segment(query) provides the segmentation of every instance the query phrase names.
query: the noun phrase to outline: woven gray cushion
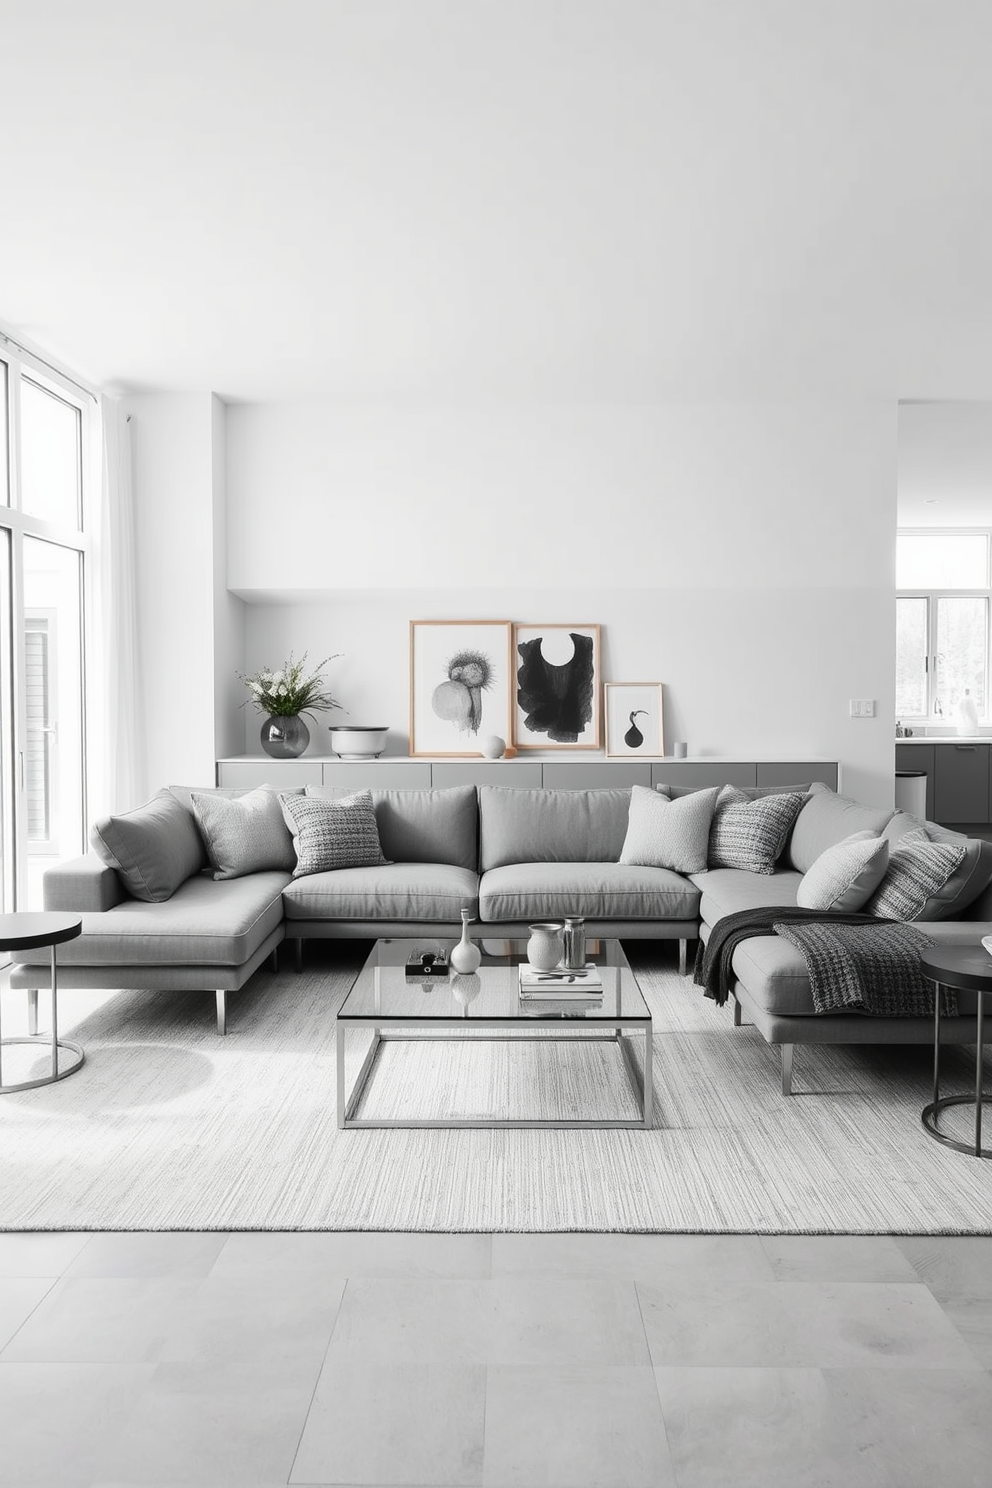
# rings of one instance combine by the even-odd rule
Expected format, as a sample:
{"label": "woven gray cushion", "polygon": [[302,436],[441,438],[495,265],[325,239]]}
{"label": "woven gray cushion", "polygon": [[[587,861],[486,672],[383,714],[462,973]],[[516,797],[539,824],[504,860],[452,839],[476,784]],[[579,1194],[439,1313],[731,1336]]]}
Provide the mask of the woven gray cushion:
{"label": "woven gray cushion", "polygon": [[884,879],[889,859],[889,842],[868,831],[860,832],[825,850],[803,877],[796,892],[796,904],[803,908],[850,913],[860,911]]}
{"label": "woven gray cushion", "polygon": [[191,792],[192,806],[216,880],[241,877],[254,872],[268,870],[292,871],[296,863],[293,839],[285,820],[279,798],[273,790],[260,787],[237,798],[226,798],[211,792]]}
{"label": "woven gray cushion", "polygon": [[141,902],[157,903],[168,900],[184,881],[204,867],[203,844],[192,814],[166,790],[162,790],[148,803],[131,811],[101,818],[91,827],[90,840],[97,855],[120,875],[130,895]]}
{"label": "woven gray cushion", "polygon": [[720,787],[703,789],[675,801],[650,788],[634,785],[631,792],[627,832],[619,860],[620,864],[658,867],[682,873],[698,872],[706,869],[710,827]]}
{"label": "woven gray cushion", "polygon": [[801,792],[780,792],[752,800],[738,788],[728,785],[720,791],[713,817],[709,841],[709,868],[737,868],[761,874],[771,874],[807,797]]}
{"label": "woven gray cushion", "polygon": [[287,824],[292,832],[297,861],[293,873],[294,878],[341,868],[382,866],[388,862],[382,853],[371,792],[366,790],[335,799],[281,794],[280,799]]}
{"label": "woven gray cushion", "polygon": [[905,833],[890,850],[889,866],[880,886],[865,905],[865,911],[878,917],[905,921],[943,918],[942,911],[949,901],[948,894],[957,892],[949,887],[966,859],[966,843],[931,842],[923,829]]}

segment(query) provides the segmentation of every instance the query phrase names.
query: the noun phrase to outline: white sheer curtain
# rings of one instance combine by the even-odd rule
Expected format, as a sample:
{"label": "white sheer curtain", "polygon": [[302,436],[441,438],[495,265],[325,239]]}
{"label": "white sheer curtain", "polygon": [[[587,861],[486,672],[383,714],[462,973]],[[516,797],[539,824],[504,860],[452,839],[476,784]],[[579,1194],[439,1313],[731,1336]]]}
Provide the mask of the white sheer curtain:
{"label": "white sheer curtain", "polygon": [[132,462],[129,420],[119,399],[102,398],[102,495],[98,536],[95,549],[96,577],[95,621],[98,632],[100,723],[98,750],[99,767],[91,781],[91,817],[103,811],[125,809],[139,804],[139,787],[142,776],[140,712],[138,690]]}

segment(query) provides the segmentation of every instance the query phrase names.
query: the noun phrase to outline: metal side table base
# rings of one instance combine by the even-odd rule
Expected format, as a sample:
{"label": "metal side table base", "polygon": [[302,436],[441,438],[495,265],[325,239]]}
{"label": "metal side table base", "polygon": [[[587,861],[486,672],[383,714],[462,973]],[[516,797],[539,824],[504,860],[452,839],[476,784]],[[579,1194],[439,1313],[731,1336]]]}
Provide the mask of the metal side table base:
{"label": "metal side table base", "polygon": [[[921,1112],[921,1122],[928,1135],[948,1148],[975,1157],[992,1158],[992,1148],[982,1146],[983,1105],[986,1100],[992,1101],[992,1093],[983,1090],[984,1036],[984,999],[992,990],[992,961],[982,952],[952,947],[921,954],[921,970],[934,989],[934,1044],[933,1099]],[[941,1001],[944,987],[976,993],[975,1080],[973,1093],[949,1096],[940,1096],[941,1022]],[[942,1112],[952,1106],[968,1106],[974,1109],[974,1139],[968,1142],[939,1131],[938,1120]]]}
{"label": "metal side table base", "polygon": [[[0,941],[6,947],[49,945],[50,950],[51,1002],[51,1034],[0,1038],[0,1094],[30,1090],[55,1083],[77,1072],[83,1065],[86,1056],[80,1044],[58,1038],[57,945],[78,935],[81,929],[81,920],[62,914],[50,913],[0,917]],[[49,1074],[34,1079],[3,1083],[3,1049],[15,1045],[26,1045],[50,1051],[51,1067]],[[59,1058],[63,1052],[72,1057],[68,1064]]]}
{"label": "metal side table base", "polygon": [[[85,1061],[84,1051],[80,1045],[66,1040],[60,1040],[57,1046],[59,1053],[66,1052],[74,1056],[72,1062],[67,1064],[57,1059],[53,1073],[34,1079],[7,1084],[0,1083],[0,1094],[4,1094],[28,1090],[52,1084],[68,1077],[80,1069]],[[52,1044],[48,1038],[40,1036],[0,1038],[0,1050],[13,1045],[33,1045],[42,1050],[51,1050]]]}

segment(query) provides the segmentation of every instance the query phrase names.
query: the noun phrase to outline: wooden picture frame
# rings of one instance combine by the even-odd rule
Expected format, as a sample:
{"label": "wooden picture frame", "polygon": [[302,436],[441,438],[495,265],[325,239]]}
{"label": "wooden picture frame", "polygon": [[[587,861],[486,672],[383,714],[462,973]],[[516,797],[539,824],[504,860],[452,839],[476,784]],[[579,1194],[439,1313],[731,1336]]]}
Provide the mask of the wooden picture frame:
{"label": "wooden picture frame", "polygon": [[513,743],[518,750],[597,750],[601,748],[600,626],[596,624],[518,624],[514,626],[513,647],[514,671]]}
{"label": "wooden picture frame", "polygon": [[604,683],[604,704],[606,755],[610,758],[664,757],[663,685],[659,683]]}
{"label": "wooden picture frame", "polygon": [[410,755],[436,757],[477,757],[482,754],[481,739],[495,735],[509,743],[511,727],[512,676],[512,622],[491,620],[419,620],[410,622],[409,696],[410,700]]}

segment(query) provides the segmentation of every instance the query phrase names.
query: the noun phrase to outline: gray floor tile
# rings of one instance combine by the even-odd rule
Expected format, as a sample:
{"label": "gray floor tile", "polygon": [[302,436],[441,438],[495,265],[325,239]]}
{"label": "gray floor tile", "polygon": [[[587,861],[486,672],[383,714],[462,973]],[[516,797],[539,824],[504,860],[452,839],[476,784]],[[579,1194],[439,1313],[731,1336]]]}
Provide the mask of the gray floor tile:
{"label": "gray floor tile", "polygon": [[71,1277],[56,1283],[0,1356],[4,1362],[156,1362],[160,1356],[161,1349],[179,1310],[187,1309],[194,1300],[201,1282],[195,1278],[117,1278]]}
{"label": "gray floor tile", "polygon": [[162,1232],[152,1233],[110,1233],[93,1235],[66,1269],[66,1276],[116,1277],[201,1276],[208,1274],[228,1237],[223,1233]]}
{"label": "gray floor tile", "polygon": [[19,1332],[56,1284],[52,1278],[33,1277],[19,1278],[0,1278],[0,1349],[4,1348]]}
{"label": "gray floor tile", "polygon": [[541,1277],[507,1277],[491,1282],[494,1303],[489,1362],[502,1365],[542,1365],[555,1368],[570,1365],[648,1365],[650,1358],[636,1290],[632,1282],[577,1278],[557,1281]]}
{"label": "gray floor tile", "polygon": [[988,1298],[966,1299],[954,1299],[941,1303],[943,1310],[983,1368],[992,1369],[992,1299]]}
{"label": "gray floor tile", "polygon": [[244,1275],[210,1276],[198,1284],[196,1296],[175,1314],[161,1349],[161,1361],[224,1365],[252,1359],[282,1369],[302,1367],[318,1371],[332,1333],[346,1282],[338,1277],[318,1278],[290,1273],[280,1277]]}
{"label": "gray floor tile", "polygon": [[494,1305],[491,1282],[448,1280],[400,1280],[389,1278],[361,1278],[347,1283],[330,1343],[330,1353],[357,1363],[428,1364],[484,1363],[489,1355]]}
{"label": "gray floor tile", "polygon": [[714,1279],[710,1285],[675,1290],[637,1286],[653,1362],[658,1365],[804,1367],[872,1366],[898,1369],[926,1365],[937,1368],[977,1368],[976,1360],[926,1288],[914,1283],[735,1283]]}
{"label": "gray floor tile", "polygon": [[279,1274],[285,1268],[341,1277],[383,1276],[404,1277],[416,1276],[457,1279],[486,1278],[490,1277],[492,1236],[413,1233],[258,1233],[232,1234],[215,1262],[214,1275],[225,1275],[239,1271],[276,1270]]}
{"label": "gray floor tile", "polygon": [[5,1484],[30,1483],[90,1484],[105,1472],[107,1452],[151,1374],[153,1366],[74,1364],[0,1364],[0,1481]]}
{"label": "gray floor tile", "polygon": [[715,1275],[747,1280],[774,1280],[772,1267],[757,1237],[726,1235],[633,1235],[577,1234],[499,1234],[492,1236],[492,1276],[520,1274],[566,1277],[624,1278],[662,1285],[677,1285],[681,1279],[704,1278]]}
{"label": "gray floor tile", "polygon": [[537,1484],[567,1488],[674,1488],[675,1481],[653,1374],[647,1367],[584,1368],[566,1367],[551,1370],[498,1366],[489,1368],[487,1384],[484,1482],[487,1488],[531,1488]]}
{"label": "gray floor tile", "polygon": [[174,1481],[216,1485],[259,1485],[286,1481],[309,1410],[318,1369],[288,1371],[262,1363],[244,1361],[238,1366],[170,1363],[158,1364],[102,1466],[104,1478],[136,1485]]}
{"label": "gray floor tile", "polygon": [[0,1234],[0,1277],[59,1277],[88,1242],[91,1236],[87,1233],[26,1232]]}
{"label": "gray floor tile", "polygon": [[896,1244],[913,1266],[918,1276],[940,1300],[956,1297],[992,1298],[992,1237],[978,1236],[946,1237],[914,1237],[898,1237]]}
{"label": "gray floor tile", "polygon": [[774,1279],[781,1281],[892,1282],[912,1282],[919,1279],[912,1265],[893,1239],[887,1236],[837,1236],[763,1236],[758,1242],[770,1264]]}
{"label": "gray floor tile", "polygon": [[305,1484],[401,1485],[422,1484],[471,1488],[482,1483],[486,1369],[479,1365],[414,1365],[366,1364],[329,1356],[321,1374],[289,1482]]}
{"label": "gray floor tile", "polygon": [[986,1488],[992,1478],[992,1381],[984,1371],[918,1370],[893,1373],[881,1370],[826,1371],[832,1440],[848,1442],[864,1465],[862,1482],[878,1488]]}

